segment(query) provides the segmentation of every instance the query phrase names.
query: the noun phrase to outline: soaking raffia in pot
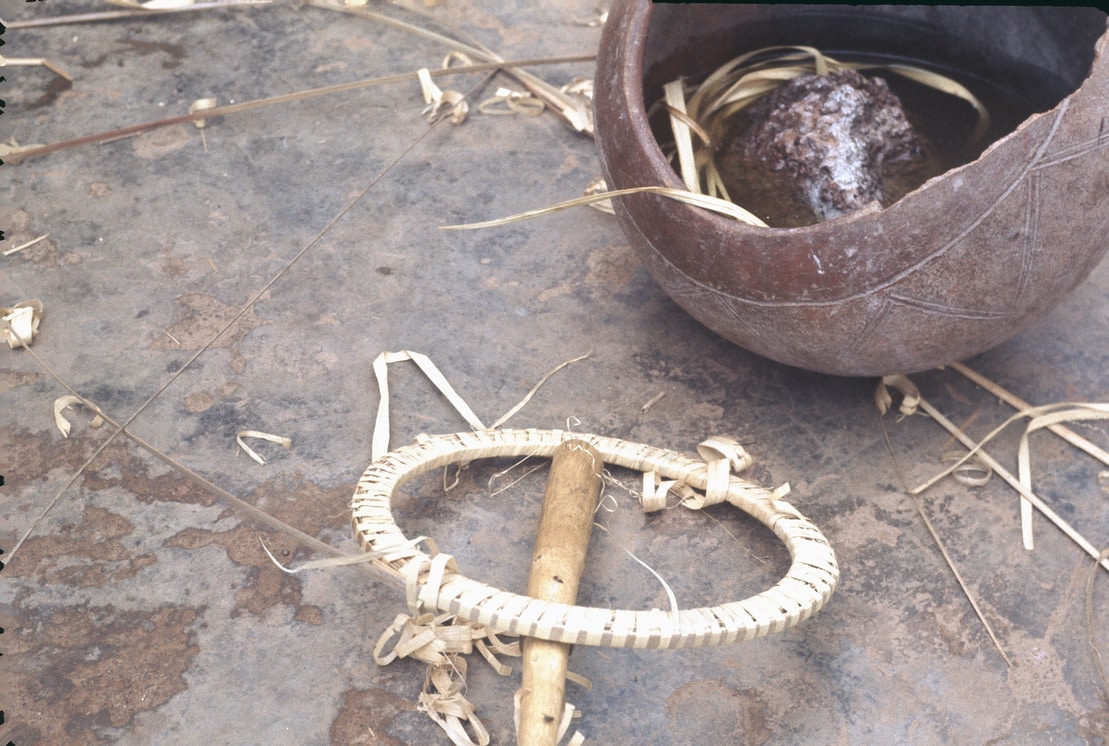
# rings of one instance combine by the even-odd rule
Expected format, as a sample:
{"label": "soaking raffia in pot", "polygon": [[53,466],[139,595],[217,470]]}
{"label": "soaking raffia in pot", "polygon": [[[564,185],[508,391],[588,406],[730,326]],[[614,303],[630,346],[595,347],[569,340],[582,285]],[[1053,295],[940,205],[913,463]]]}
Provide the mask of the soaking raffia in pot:
{"label": "soaking raffia in pot", "polygon": [[877,201],[833,219],[792,228],[753,225],[655,194],[633,194],[613,200],[623,229],[654,277],[679,305],[708,327],[751,351],[794,366],[843,375],[878,375],[921,370],[972,356],[1009,338],[1046,313],[1090,273],[1109,246],[1103,239],[1109,208],[1102,195],[1109,180],[1109,136],[1104,130],[1109,88],[1105,13],[1089,8],[1002,8],[899,6],[653,5],[645,0],[614,2],[600,49],[595,86],[596,134],[605,179],[613,190],[647,186],[689,190],[659,144],[673,139],[667,115],[653,129],[647,111],[672,81],[695,81],[744,53],[777,46],[806,46],[843,60],[883,60],[952,74],[1025,103],[1031,112],[1008,132],[986,133],[981,154],[930,179],[887,205]]}

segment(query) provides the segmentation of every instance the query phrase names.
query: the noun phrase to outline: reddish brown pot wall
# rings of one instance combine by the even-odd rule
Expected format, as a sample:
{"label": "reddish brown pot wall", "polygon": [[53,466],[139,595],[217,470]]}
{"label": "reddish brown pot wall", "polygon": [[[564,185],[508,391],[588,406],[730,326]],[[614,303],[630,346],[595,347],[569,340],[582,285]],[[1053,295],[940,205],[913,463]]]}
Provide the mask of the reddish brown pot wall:
{"label": "reddish brown pot wall", "polygon": [[1105,14],[1091,9],[984,8],[969,6],[814,6],[658,5],[642,0],[618,0],[613,5],[600,48],[595,85],[596,142],[605,176],[612,189],[657,184],[681,188],[681,181],[660,150],[645,116],[645,90],[652,101],[666,81],[709,71],[737,54],[771,44],[799,44],[890,53],[969,69],[1002,86],[1022,86],[1021,93],[1041,110],[987,150],[978,160],[937,177],[886,209],[870,208],[833,221],[795,229],[760,229],[652,194],[619,198],[616,208],[622,228],[654,277],[677,303],[706,326],[743,347],[780,362],[827,373],[862,376],[922,370],[971,356],[1004,341],[1047,312],[1090,273],[1109,247],[1109,65]]}

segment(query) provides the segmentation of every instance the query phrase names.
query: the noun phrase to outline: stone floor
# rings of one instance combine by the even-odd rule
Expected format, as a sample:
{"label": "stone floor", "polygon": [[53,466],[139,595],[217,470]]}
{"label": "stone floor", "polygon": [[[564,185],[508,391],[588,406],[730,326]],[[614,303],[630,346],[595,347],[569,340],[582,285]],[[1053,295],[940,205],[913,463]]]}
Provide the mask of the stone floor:
{"label": "stone floor", "polygon": [[[537,117],[484,115],[428,126],[418,83],[407,81],[220,116],[201,131],[189,123],[57,152],[0,168],[0,219],[9,249],[48,233],[43,241],[0,259],[0,306],[40,298],[46,311],[32,349],[0,350],[0,519],[4,742],[19,744],[446,744],[445,734],[416,706],[426,668],[411,659],[375,666],[372,646],[405,605],[404,594],[355,567],[282,574],[259,546],[294,565],[325,555],[262,518],[259,511],[343,552],[355,553],[348,503],[368,463],[379,395],[371,364],[383,350],[425,352],[485,423],[511,408],[556,364],[591,353],[549,379],[509,425],[602,434],[688,453],[714,433],[737,437],[756,457],[751,479],[771,487],[790,482],[790,500],[821,528],[836,550],[843,576],[821,613],[780,634],[739,645],[665,652],[576,647],[570,667],[593,682],[591,691],[570,685],[569,698],[584,713],[575,726],[595,744],[1106,743],[1109,702],[1090,642],[1086,588],[1093,562],[1059,531],[1038,517],[1035,552],[1021,548],[1017,495],[998,478],[979,488],[947,479],[924,494],[924,508],[1013,664],[1007,665],[985,632],[898,478],[873,401],[874,381],[812,374],[758,358],[710,333],[679,310],[641,268],[612,217],[587,208],[481,232],[442,232],[440,225],[498,217],[577,196],[600,173],[592,141],[549,112]],[[440,65],[446,46],[376,21],[284,1],[266,5],[7,31],[6,57],[47,57],[75,78],[69,86],[42,67],[7,67],[0,139],[45,144],[184,113],[194,100],[215,96],[223,104]],[[755,594],[784,574],[789,557],[768,529],[727,507],[643,516],[629,492],[639,475],[616,470],[582,585],[582,605],[666,609],[663,587],[625,548],[667,580],[682,607],[713,605]],[[428,534],[473,578],[522,592],[545,479],[542,469],[498,493],[488,481],[512,462],[475,462],[447,493],[438,474],[425,476],[396,500],[397,520],[409,535]],[[1109,269],[1104,266],[1039,324],[968,364],[1033,403],[1109,399]],[[448,0],[429,14],[511,59],[592,54],[599,40],[592,1],[529,3]],[[1109,544],[1109,508],[1100,465],[1046,432],[1032,436],[1036,490],[1095,544]],[[410,362],[390,368],[393,444],[468,427]],[[980,438],[1012,411],[950,368],[913,376],[927,400]],[[956,444],[928,417],[885,418],[892,451],[913,486],[937,472]],[[502,678],[475,655],[465,691],[496,744],[512,742],[512,699],[520,672]],[[73,389],[117,422],[94,429],[80,406],[65,410],[73,431],[63,439],[50,413],[53,402]],[[120,7],[51,0],[19,7],[9,21]],[[473,74],[439,81],[482,100],[515,80]],[[235,443],[242,429],[291,437],[291,447],[253,440],[268,463],[257,465]],[[589,62],[531,68],[557,86],[593,73]],[[1096,640],[1108,647],[1109,589],[1095,584]],[[1012,469],[1019,432],[989,448]],[[1107,428],[1095,422],[1074,428],[1104,447]],[[419,15],[393,10],[389,15],[429,26]]]}

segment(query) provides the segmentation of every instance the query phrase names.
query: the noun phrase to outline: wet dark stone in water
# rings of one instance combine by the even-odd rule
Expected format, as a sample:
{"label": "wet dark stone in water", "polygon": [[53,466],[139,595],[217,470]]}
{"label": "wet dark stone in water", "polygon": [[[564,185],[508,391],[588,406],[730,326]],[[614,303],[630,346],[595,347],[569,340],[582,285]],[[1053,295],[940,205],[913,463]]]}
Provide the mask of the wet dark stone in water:
{"label": "wet dark stone in water", "polygon": [[900,101],[882,78],[867,78],[852,69],[825,75],[806,74],[786,82],[751,108],[751,123],[740,143],[745,158],[774,171],[786,171],[792,179],[794,195],[823,221],[844,215],[875,201],[884,202],[882,171],[884,164],[921,158],[924,146],[907,119]]}

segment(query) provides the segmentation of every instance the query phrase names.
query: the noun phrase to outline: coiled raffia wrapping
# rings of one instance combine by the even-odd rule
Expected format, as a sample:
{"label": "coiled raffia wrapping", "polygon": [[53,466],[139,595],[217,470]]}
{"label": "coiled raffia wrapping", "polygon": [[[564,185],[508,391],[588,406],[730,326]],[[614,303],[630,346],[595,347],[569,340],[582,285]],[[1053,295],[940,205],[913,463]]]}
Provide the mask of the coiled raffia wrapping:
{"label": "coiled raffia wrapping", "polygon": [[[750,457],[733,441],[721,438],[706,441],[699,450],[704,460],[695,460],[671,451],[607,437],[552,430],[514,430],[504,429],[418,437],[414,444],[393,450],[374,462],[359,480],[352,503],[354,533],[365,551],[379,554],[378,566],[404,578],[410,611],[440,611],[499,632],[574,644],[661,649],[714,645],[749,640],[782,631],[808,618],[820,609],[833,592],[839,573],[834,553],[819,528],[770,490],[747,482],[733,474],[750,464]],[[461,575],[450,554],[427,555],[395,525],[391,510],[391,495],[411,478],[446,465],[493,457],[552,456],[559,443],[568,438],[583,439],[595,447],[607,463],[652,474],[702,492],[684,504],[699,508],[726,500],[766,525],[784,542],[793,561],[786,576],[771,588],[746,599],[709,608],[635,611],[553,604],[497,589]]]}

